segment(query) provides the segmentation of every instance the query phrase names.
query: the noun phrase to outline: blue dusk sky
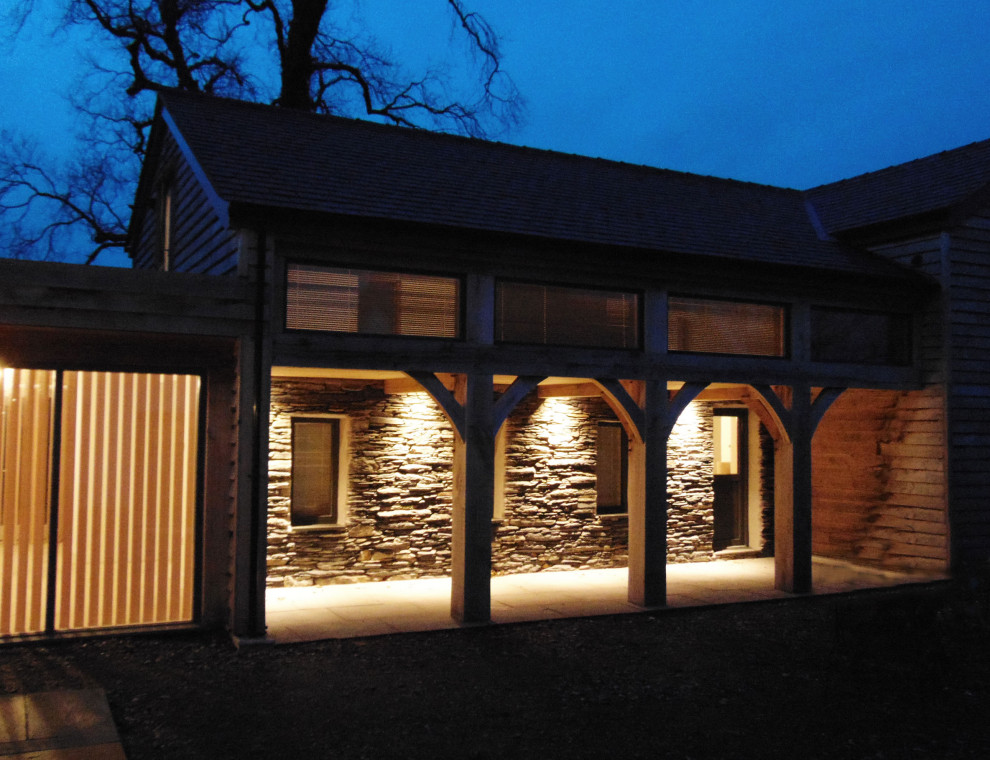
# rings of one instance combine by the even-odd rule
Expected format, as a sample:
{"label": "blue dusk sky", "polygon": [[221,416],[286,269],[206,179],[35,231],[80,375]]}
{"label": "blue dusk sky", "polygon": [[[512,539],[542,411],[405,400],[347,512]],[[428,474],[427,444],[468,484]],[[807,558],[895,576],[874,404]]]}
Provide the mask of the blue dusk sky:
{"label": "blue dusk sky", "polygon": [[[985,0],[832,0],[556,0],[465,0],[469,8],[482,14],[501,35],[504,66],[527,102],[522,125],[497,137],[506,142],[697,173],[804,189],[990,137],[990,4]],[[40,28],[61,0],[35,0],[42,13],[15,40],[0,47],[0,128],[20,130],[53,150],[71,149],[72,120],[62,97],[73,87],[88,47],[82,38]],[[443,0],[341,0],[349,8],[352,2],[402,61],[428,62],[451,42],[451,23]]]}

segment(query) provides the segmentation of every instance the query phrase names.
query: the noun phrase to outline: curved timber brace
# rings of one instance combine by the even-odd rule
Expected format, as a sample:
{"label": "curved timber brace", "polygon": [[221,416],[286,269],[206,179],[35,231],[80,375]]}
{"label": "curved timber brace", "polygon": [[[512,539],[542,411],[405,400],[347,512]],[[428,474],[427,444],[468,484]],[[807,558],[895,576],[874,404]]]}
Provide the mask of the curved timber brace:
{"label": "curved timber brace", "polygon": [[408,372],[409,376],[415,380],[434,398],[453,425],[455,432],[451,551],[451,616],[463,623],[486,623],[490,621],[490,592],[492,525],[494,502],[495,464],[495,435],[517,404],[543,380],[543,376],[519,376],[496,400],[493,374],[457,374],[452,392],[434,373]]}
{"label": "curved timber brace", "polygon": [[811,387],[806,384],[788,387],[789,405],[777,390],[767,385],[753,385],[779,425],[780,435],[775,441],[774,478],[774,532],[775,588],[793,593],[809,593],[812,589],[812,443],[814,434],[826,411],[845,389],[841,388],[822,388],[813,399]]}
{"label": "curved timber brace", "polygon": [[824,415],[832,403],[847,389],[828,387],[820,389],[814,400],[810,401],[810,389],[806,386],[795,386],[790,394],[792,398],[792,408],[788,408],[785,401],[775,389],[768,385],[754,385],[753,387],[759,394],[772,411],[781,429],[792,440],[792,431],[799,424],[796,420],[796,410],[793,406],[799,395],[802,399],[807,398],[809,402],[807,413],[808,417],[806,423],[809,427],[810,434],[813,435]]}
{"label": "curved timber brace", "polygon": [[630,441],[628,491],[629,533],[629,567],[628,596],[630,602],[642,606],[663,606],[666,602],[667,502],[667,449],[669,436],[681,413],[706,387],[706,383],[686,383],[672,396],[668,393],[666,380],[656,379],[623,383],[613,378],[599,378],[594,381],[605,391],[606,399],[626,426]]}
{"label": "curved timber brace", "polygon": [[462,405],[458,403],[454,395],[435,374],[428,372],[407,372],[406,374],[422,386],[439,406],[454,428],[457,436],[464,438],[464,410]]}

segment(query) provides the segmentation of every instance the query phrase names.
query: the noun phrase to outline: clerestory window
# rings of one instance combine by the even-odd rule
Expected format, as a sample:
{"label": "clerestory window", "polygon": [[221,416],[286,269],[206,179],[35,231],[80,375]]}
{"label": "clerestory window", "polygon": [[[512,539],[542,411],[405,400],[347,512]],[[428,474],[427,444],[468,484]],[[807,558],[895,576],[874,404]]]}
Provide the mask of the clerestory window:
{"label": "clerestory window", "polygon": [[820,307],[811,309],[811,357],[813,361],[904,366],[910,364],[912,353],[912,334],[910,317],[905,314],[900,314]]}
{"label": "clerestory window", "polygon": [[499,281],[496,287],[495,324],[496,340],[511,343],[633,349],[640,347],[638,294],[628,292],[506,281]]}
{"label": "clerestory window", "polygon": [[786,311],[783,305],[671,296],[668,305],[668,347],[669,351],[779,357],[786,357]]}
{"label": "clerestory window", "polygon": [[365,334],[457,338],[461,336],[461,280],[454,277],[318,266],[293,263],[289,265],[287,276],[286,328],[292,330],[308,330]]}

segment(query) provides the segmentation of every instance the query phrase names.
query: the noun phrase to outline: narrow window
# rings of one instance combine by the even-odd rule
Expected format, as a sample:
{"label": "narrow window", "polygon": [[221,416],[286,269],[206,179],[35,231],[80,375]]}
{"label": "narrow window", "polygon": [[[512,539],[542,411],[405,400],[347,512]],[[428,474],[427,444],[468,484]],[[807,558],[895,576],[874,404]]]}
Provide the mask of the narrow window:
{"label": "narrow window", "polygon": [[639,347],[639,315],[638,298],[635,293],[502,281],[496,285],[496,339],[502,342],[533,344],[632,349]]}
{"label": "narrow window", "polygon": [[332,418],[294,418],[292,422],[291,489],[291,522],[293,526],[330,525],[339,523],[338,488],[340,473],[340,420]]}
{"label": "narrow window", "polygon": [[784,307],[778,305],[715,300],[672,296],[669,300],[668,327],[668,350],[673,351],[779,357],[786,356],[786,313]]}
{"label": "narrow window", "polygon": [[496,436],[495,443],[495,480],[494,493],[493,520],[500,521],[505,519],[506,495],[506,458],[507,422],[502,424]]}
{"label": "narrow window", "polygon": [[157,213],[159,245],[159,260],[162,271],[170,271],[172,267],[174,227],[174,199],[173,182],[169,180],[162,183],[159,199]]}
{"label": "narrow window", "polygon": [[596,468],[597,510],[598,514],[623,514],[627,512],[627,502],[626,497],[628,477],[628,438],[620,423],[614,422],[600,422],[597,427],[597,461]]}
{"label": "narrow window", "polygon": [[290,263],[287,276],[286,329],[367,334],[457,338],[461,333],[460,298],[460,279],[453,277],[335,268]]}

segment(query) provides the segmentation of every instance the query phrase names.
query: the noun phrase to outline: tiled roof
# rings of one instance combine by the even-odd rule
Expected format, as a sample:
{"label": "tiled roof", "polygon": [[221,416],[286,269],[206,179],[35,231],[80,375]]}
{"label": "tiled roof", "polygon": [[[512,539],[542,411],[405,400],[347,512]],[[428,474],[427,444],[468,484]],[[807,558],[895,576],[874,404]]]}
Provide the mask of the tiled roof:
{"label": "tiled roof", "polygon": [[811,189],[807,193],[827,231],[832,234],[951,208],[990,184],[990,139],[936,154],[884,169]]}
{"label": "tiled roof", "polygon": [[406,221],[651,250],[856,273],[897,276],[897,267],[877,257],[819,238],[807,212],[804,195],[797,191],[603,160],[184,93],[172,92],[162,95],[164,107],[219,196],[228,203]]}

